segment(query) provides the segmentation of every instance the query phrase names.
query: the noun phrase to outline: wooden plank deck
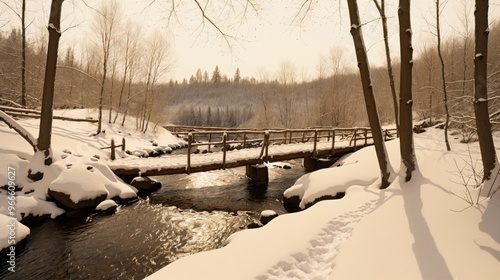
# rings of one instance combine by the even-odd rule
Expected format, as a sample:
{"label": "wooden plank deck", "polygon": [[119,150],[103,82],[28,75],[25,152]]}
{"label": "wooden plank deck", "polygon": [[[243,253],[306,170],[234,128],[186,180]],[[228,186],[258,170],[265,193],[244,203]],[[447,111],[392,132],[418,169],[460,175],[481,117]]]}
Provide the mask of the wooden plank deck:
{"label": "wooden plank deck", "polygon": [[[204,131],[197,130],[193,131],[192,127],[172,128],[179,137],[187,137],[188,146],[186,155],[170,155],[157,158],[140,158],[130,157],[107,162],[109,167],[118,175],[138,175],[147,176],[166,175],[201,172],[271,162],[310,157],[324,157],[352,152],[365,146],[372,144],[371,131],[367,128],[323,128],[301,129],[263,130],[220,130],[216,129]],[[194,147],[206,147],[208,153],[202,154],[192,154]],[[384,130],[385,140],[392,139],[394,129]],[[243,149],[228,151],[228,145],[237,145]],[[211,148],[216,146],[223,147],[221,151],[212,153]],[[251,143],[257,143],[259,147],[247,148]],[[184,129],[192,132],[179,132]],[[213,142],[212,139],[219,139]]]}

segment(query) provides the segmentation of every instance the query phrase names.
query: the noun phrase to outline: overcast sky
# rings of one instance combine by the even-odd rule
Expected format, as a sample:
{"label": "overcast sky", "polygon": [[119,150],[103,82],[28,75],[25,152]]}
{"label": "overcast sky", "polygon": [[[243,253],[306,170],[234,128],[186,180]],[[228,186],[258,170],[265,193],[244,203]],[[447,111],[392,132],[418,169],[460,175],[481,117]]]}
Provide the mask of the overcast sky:
{"label": "overcast sky", "polygon": [[[188,79],[199,68],[211,73],[217,64],[222,73],[232,77],[238,67],[244,77],[259,77],[261,72],[274,73],[281,61],[289,60],[295,64],[299,78],[310,79],[317,75],[316,69],[321,56],[326,56],[332,47],[343,50],[348,67],[354,68],[356,64],[354,54],[346,1],[317,0],[304,21],[294,20],[302,1],[286,0],[261,1],[255,0],[259,5],[257,13],[250,9],[243,15],[241,6],[228,7],[223,5],[227,0],[211,0],[206,13],[225,33],[235,37],[228,44],[216,29],[202,19],[200,12],[194,1],[190,0],[176,1],[176,14],[169,17],[171,10],[171,0],[119,0],[125,11],[125,17],[135,19],[137,23],[144,26],[147,33],[154,32],[160,36],[166,36],[172,44],[176,68],[166,75],[165,79]],[[64,31],[61,41],[62,52],[70,45],[77,47],[92,37],[90,29],[93,11],[90,7],[98,8],[101,0],[66,0],[63,5],[63,18],[62,27]],[[385,61],[381,25],[373,0],[358,0],[361,20],[367,24],[362,27],[371,65],[383,65]],[[434,0],[412,1],[412,21],[414,36],[415,56],[423,44],[436,44],[425,21],[434,22]],[[442,26],[444,39],[459,35],[462,31],[463,3],[468,2],[472,24],[473,0],[449,0],[444,9]],[[33,39],[47,32],[44,28],[48,21],[49,0],[27,0],[28,10],[27,15],[32,22],[27,31]],[[398,56],[397,0],[386,0],[389,19],[391,47],[394,56]],[[4,33],[13,24],[18,24],[18,20],[7,7],[3,6],[0,10],[0,26],[11,21],[1,29]],[[497,0],[490,2],[490,22],[495,22],[499,16]],[[14,6],[19,6],[19,0],[11,0]],[[233,1],[233,3],[245,3],[245,1]]]}

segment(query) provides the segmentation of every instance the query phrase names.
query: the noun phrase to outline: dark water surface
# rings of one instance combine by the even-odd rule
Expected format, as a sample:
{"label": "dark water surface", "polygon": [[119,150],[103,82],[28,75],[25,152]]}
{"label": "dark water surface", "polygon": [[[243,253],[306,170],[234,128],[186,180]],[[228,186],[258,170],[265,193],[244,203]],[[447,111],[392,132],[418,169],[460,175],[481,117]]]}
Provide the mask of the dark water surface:
{"label": "dark water surface", "polygon": [[283,191],[294,183],[305,172],[298,161],[288,161],[292,169],[269,168],[270,183],[267,188],[251,185],[245,175],[245,167],[185,175],[162,176],[155,178],[163,183],[163,188],[131,205],[121,206],[116,214],[110,215],[95,215],[79,218],[48,220],[31,227],[31,234],[24,248],[17,251],[16,273],[8,272],[6,263],[0,264],[0,279],[141,279],[151,274],[177,259],[197,252],[220,248],[229,235],[240,230],[258,219],[258,212],[269,208],[279,213],[285,213],[281,200]]}

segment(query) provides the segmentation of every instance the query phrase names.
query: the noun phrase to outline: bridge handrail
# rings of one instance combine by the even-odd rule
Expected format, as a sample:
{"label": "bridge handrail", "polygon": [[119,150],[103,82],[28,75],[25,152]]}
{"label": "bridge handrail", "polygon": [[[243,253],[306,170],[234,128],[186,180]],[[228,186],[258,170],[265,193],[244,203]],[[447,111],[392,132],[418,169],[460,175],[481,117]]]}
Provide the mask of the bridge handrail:
{"label": "bridge handrail", "polygon": [[[313,138],[313,156],[317,156],[318,152],[317,147],[317,143],[320,139],[325,138],[332,143],[331,148],[332,154],[335,150],[335,139],[337,136],[350,138],[349,146],[357,147],[357,141],[364,140],[364,145],[367,145],[369,139],[374,139],[370,129],[365,127],[358,127],[356,128],[343,128],[321,129],[296,129],[274,130],[264,130],[256,131],[244,130],[237,133],[224,131],[195,131],[187,133],[188,137],[188,147],[186,171],[189,175],[191,167],[191,155],[193,147],[204,146],[208,146],[208,152],[211,152],[211,146],[218,145],[222,145],[222,164],[221,168],[225,169],[227,153],[227,145],[241,143],[245,149],[247,143],[252,142],[262,142],[261,152],[258,160],[262,162],[267,160],[269,155],[269,145],[275,141],[282,141],[291,144],[293,140],[299,140],[303,143],[309,142],[310,138]],[[396,129],[383,129],[384,142],[388,137],[392,137],[391,132],[397,133]],[[195,135],[208,135],[208,142],[195,142]],[[222,141],[211,141],[212,134],[222,134]],[[247,139],[247,134],[263,134],[262,138],[251,139]],[[243,135],[242,139],[228,140],[229,134]],[[283,138],[272,138],[271,134],[283,134]],[[301,136],[293,136],[293,133],[301,133]],[[305,133],[310,133],[306,140]],[[327,132],[326,136],[321,134]]]}

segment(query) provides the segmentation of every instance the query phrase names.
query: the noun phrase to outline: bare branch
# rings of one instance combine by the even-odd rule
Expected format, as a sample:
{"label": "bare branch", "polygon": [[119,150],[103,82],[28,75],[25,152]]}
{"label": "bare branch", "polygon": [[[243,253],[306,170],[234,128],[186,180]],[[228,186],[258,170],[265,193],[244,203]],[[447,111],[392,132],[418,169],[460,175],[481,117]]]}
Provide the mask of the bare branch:
{"label": "bare branch", "polygon": [[[211,18],[207,16],[205,12],[206,8],[207,7],[204,8],[201,6],[198,0],[193,0],[199,9],[204,20],[206,20],[221,34],[228,45],[228,46],[232,46],[231,45],[228,38],[234,38],[234,37],[224,32],[218,25],[213,22]],[[207,4],[208,6],[208,1]]]}
{"label": "bare branch", "polygon": [[23,127],[16,121],[11,117],[4,112],[0,110],[0,120],[7,124],[10,128],[14,130],[30,144],[35,152],[37,152],[38,151],[36,138]]}

